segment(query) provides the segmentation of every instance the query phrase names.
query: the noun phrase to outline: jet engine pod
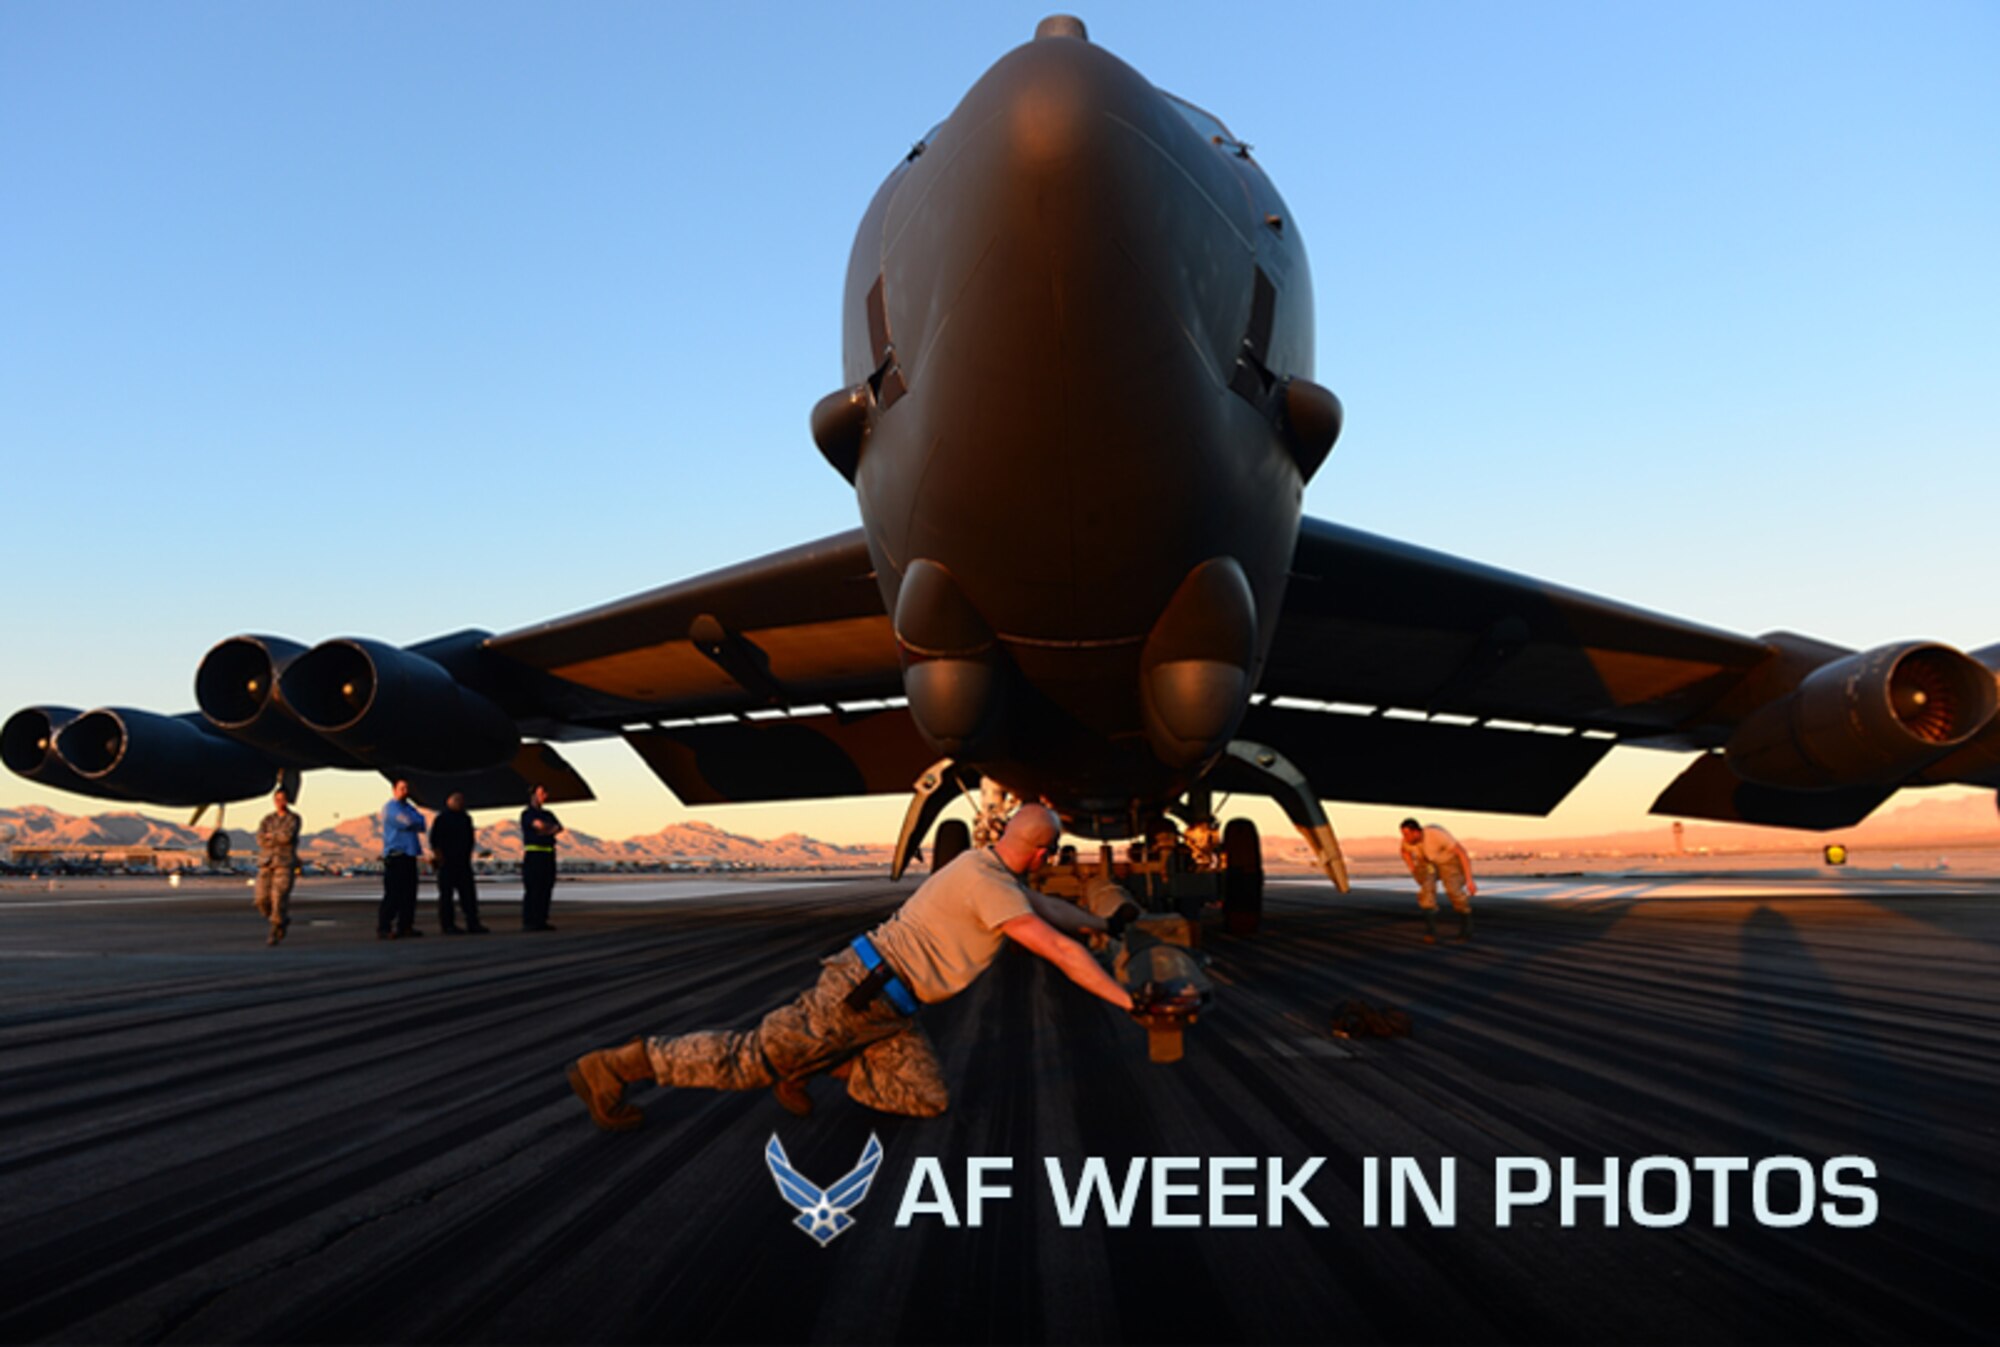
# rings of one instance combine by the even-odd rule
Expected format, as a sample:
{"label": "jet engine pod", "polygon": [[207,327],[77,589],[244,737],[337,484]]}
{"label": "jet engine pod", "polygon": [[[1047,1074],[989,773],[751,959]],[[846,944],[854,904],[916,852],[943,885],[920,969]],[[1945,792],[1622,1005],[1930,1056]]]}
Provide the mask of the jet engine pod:
{"label": "jet engine pod", "polygon": [[127,797],[80,776],[63,761],[55,746],[59,731],[77,718],[79,713],[73,708],[37,706],[16,711],[0,728],[0,761],[18,776],[54,788],[103,799],[123,799]]}
{"label": "jet engine pod", "polygon": [[286,639],[259,635],[239,635],[218,643],[204,657],[196,672],[196,700],[207,720],[235,738],[281,758],[309,766],[357,767],[366,765],[331,744],[299,721],[278,690],[282,672],[307,650],[303,645]]}
{"label": "jet engine pod", "polygon": [[269,636],[241,635],[220,642],[205,655],[196,673],[197,702],[205,716],[220,728],[234,730],[253,725],[280,703],[277,694],[279,673],[307,649],[299,643]]}
{"label": "jet engine pod", "polygon": [[1220,751],[1234,734],[1249,699],[1256,634],[1255,600],[1240,564],[1230,557],[1217,557],[1194,568],[1170,599],[1149,636],[1141,656],[1141,693],[1147,737],[1160,761],[1179,770],[1195,766]]}
{"label": "jet engine pod", "polygon": [[512,719],[488,698],[458,682],[444,667],[424,656],[363,637],[324,641],[293,661],[280,676],[281,695],[303,723],[362,762],[386,771],[417,770],[433,774],[475,771],[508,763],[520,745],[519,731]]}
{"label": "jet engine pod", "polygon": [[211,731],[197,714],[173,717],[127,708],[100,708],[77,717],[58,732],[55,746],[64,763],[81,778],[123,797],[161,805],[188,806],[252,798],[273,789],[280,767],[261,752]]}
{"label": "jet engine pod", "polygon": [[1993,718],[2000,699],[1993,674],[1961,652],[1941,644],[1912,641],[1857,653],[1812,670],[1792,693],[1754,713],[1741,724],[1726,746],[1728,765],[1739,779],[1761,785],[1806,790],[1892,784],[1971,739]]}

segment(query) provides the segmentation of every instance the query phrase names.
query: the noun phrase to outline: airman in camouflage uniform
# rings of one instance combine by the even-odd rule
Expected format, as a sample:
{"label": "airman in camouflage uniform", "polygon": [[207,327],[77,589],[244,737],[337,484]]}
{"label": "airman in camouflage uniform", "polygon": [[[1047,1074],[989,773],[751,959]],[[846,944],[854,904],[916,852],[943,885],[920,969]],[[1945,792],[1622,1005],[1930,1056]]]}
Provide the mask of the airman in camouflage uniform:
{"label": "airman in camouflage uniform", "polygon": [[290,810],[287,791],[281,787],[273,795],[274,810],[260,822],[257,833],[259,855],[256,885],[256,908],[270,921],[271,929],[267,943],[274,946],[282,941],[289,923],[288,905],[298,864],[297,847],[302,822],[300,816]]}
{"label": "airman in camouflage uniform", "polygon": [[583,1056],[568,1070],[571,1086],[606,1131],[639,1126],[641,1113],[621,1098],[626,1084],[649,1080],[661,1085],[738,1090],[771,1087],[781,1106],[801,1117],[813,1107],[804,1082],[821,1071],[844,1079],[849,1096],[870,1108],[917,1118],[942,1114],[950,1099],[934,1048],[916,1017],[922,1006],[946,1001],[977,980],[1010,940],[1047,960],[1085,990],[1127,1010],[1134,1001],[1070,934],[1107,931],[1105,919],[1026,889],[1019,878],[1042,863],[1061,833],[1053,812],[1039,805],[1020,809],[994,846],[967,851],[931,877],[891,918],[824,962],[815,985],[748,1029],[649,1037]]}
{"label": "airman in camouflage uniform", "polygon": [[755,1028],[742,1031],[706,1031],[644,1040],[653,1080],[666,1085],[733,1090],[762,1088],[828,1071],[845,1078],[848,1094],[860,1103],[882,1111],[914,1117],[934,1117],[944,1112],[950,1098],[931,1039],[913,1017],[902,1014],[884,997],[873,997],[857,1011],[846,1000],[868,972],[851,948],[825,960],[816,985],[791,1002],[767,1014]]}

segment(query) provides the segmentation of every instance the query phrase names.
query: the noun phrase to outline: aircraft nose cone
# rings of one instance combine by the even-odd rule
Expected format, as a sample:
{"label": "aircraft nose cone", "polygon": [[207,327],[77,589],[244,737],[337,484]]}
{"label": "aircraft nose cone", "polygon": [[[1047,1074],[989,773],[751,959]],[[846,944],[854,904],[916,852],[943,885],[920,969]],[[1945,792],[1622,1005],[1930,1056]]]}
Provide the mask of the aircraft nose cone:
{"label": "aircraft nose cone", "polygon": [[976,83],[911,169],[887,210],[880,235],[881,333],[914,392],[932,370],[975,378],[956,362],[975,342],[987,385],[1012,384],[1011,394],[1056,395],[1070,402],[1118,400],[1137,385],[1227,384],[1250,316],[1258,230],[1242,181],[1175,104],[1117,57],[1083,40],[1045,37],[1009,52]]}
{"label": "aircraft nose cone", "polygon": [[1008,160],[1001,171],[1032,177],[1069,165],[1084,169],[1097,141],[1112,129],[1104,120],[1115,113],[1121,101],[1120,73],[1132,73],[1106,54],[1073,42],[1036,43],[996,69],[996,99],[1002,106],[1002,121],[994,128],[995,148]]}
{"label": "aircraft nose cone", "polygon": [[[880,416],[857,480],[866,517],[885,522],[895,558],[933,557],[949,567],[984,606],[995,593],[1017,596],[1023,611],[987,612],[997,631],[1033,631],[1057,640],[1104,627],[1107,586],[1133,605],[1125,625],[1141,637],[1187,569],[1210,557],[1241,551],[1226,522],[1255,514],[1279,462],[1236,447],[1233,422],[1254,415],[1226,386],[1248,321],[1255,261],[1242,186],[1218,152],[1150,82],[1105,50],[1078,39],[1043,38],[1009,52],[976,83],[900,184],[883,222],[879,283],[886,339],[909,390]],[[1141,527],[1118,511],[1138,473],[1184,482]]]}
{"label": "aircraft nose cone", "polygon": [[1083,41],[1044,38],[1015,49],[989,69],[968,93],[940,138],[938,149],[946,155],[969,155],[966,166],[1001,191],[1001,200],[1018,208],[1046,204],[1049,190],[1088,185],[1108,171],[1113,177],[1095,185],[1116,188],[1116,165],[1142,143],[1133,134],[1143,133],[1167,111],[1159,93],[1137,72],[1106,51]]}

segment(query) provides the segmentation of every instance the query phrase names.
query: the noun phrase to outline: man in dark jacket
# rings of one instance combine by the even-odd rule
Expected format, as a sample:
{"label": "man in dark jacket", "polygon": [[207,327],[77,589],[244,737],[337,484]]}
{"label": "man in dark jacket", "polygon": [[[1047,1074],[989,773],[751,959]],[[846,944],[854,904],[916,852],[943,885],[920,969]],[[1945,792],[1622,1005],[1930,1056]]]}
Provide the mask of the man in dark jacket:
{"label": "man in dark jacket", "polygon": [[[486,933],[488,929],[479,922],[476,885],[472,862],[475,840],[475,825],[466,811],[463,793],[453,792],[447,799],[445,809],[436,816],[429,833],[431,856],[437,882],[439,919],[442,933]],[[465,925],[462,929],[455,920],[454,893],[465,915]]]}

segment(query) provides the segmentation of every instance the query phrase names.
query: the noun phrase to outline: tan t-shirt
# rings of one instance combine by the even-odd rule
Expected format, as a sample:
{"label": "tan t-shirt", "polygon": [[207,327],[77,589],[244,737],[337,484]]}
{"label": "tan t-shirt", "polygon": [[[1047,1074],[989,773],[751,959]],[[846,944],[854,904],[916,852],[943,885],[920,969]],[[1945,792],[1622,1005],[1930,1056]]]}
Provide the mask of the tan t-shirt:
{"label": "tan t-shirt", "polygon": [[1404,843],[1402,850],[1405,863],[1414,870],[1422,860],[1437,866],[1455,858],[1458,845],[1456,838],[1447,830],[1435,824],[1423,827],[1421,841],[1414,847]]}
{"label": "tan t-shirt", "polygon": [[973,983],[997,957],[1006,938],[999,928],[1007,921],[1033,912],[1025,889],[989,847],[964,853],[926,881],[894,915],[870,934],[875,947],[903,978],[919,1001],[932,1005],[949,999]]}

